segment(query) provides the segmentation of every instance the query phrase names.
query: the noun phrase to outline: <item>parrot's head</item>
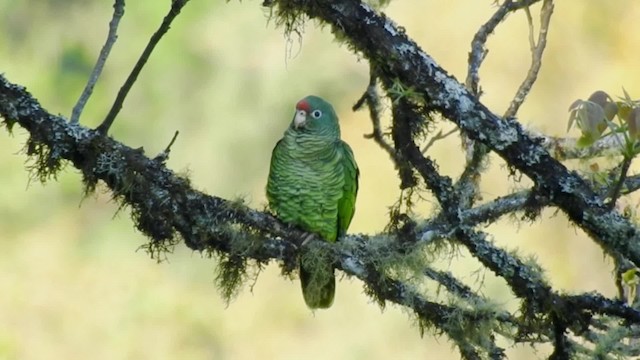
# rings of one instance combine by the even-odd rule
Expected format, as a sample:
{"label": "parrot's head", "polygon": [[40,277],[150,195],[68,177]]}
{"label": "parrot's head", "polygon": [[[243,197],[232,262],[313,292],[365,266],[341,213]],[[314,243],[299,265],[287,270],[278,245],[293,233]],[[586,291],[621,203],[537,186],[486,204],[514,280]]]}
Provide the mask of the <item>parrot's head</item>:
{"label": "parrot's head", "polygon": [[340,131],[337,116],[331,104],[319,97],[311,95],[299,101],[296,105],[294,118],[291,125],[294,131],[319,135],[340,137]]}

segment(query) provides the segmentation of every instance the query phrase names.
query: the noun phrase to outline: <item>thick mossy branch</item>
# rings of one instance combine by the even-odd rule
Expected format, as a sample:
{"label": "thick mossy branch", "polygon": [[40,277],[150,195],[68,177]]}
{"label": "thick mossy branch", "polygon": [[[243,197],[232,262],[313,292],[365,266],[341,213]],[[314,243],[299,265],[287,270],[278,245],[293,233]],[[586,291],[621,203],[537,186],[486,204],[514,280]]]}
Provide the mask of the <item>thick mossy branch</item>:
{"label": "thick mossy branch", "polygon": [[[419,326],[445,332],[458,346],[463,355],[472,357],[493,353],[497,359],[502,357],[502,349],[494,344],[493,332],[511,338],[510,334],[534,334],[549,339],[545,329],[530,324],[543,324],[548,313],[564,313],[565,323],[577,319],[589,326],[589,314],[616,317],[634,325],[640,323],[640,313],[624,304],[592,295],[552,296],[534,267],[493,246],[470,229],[484,218],[488,219],[509,206],[509,199],[498,199],[496,205],[462,211],[454,224],[443,215],[431,221],[374,236],[350,235],[333,244],[318,241],[311,245],[321,247],[332,259],[337,268],[365,282],[368,293],[382,306],[389,301],[411,309],[416,315]],[[107,185],[120,205],[130,207],[135,226],[152,239],[147,248],[157,259],[181,239],[190,248],[211,254],[221,259],[217,281],[226,300],[231,299],[248,279],[252,267],[261,265],[271,260],[278,260],[287,274],[296,268],[300,254],[299,247],[308,234],[285,225],[269,214],[250,209],[239,201],[231,201],[208,195],[191,188],[188,179],[178,176],[165,167],[164,162],[146,157],[142,149],[133,149],[91,130],[46,112],[24,88],[10,83],[0,75],[0,116],[8,127],[17,123],[30,133],[29,146],[36,158],[35,171],[40,174],[56,174],[61,163],[68,162],[82,172],[88,193],[101,181]],[[486,265],[512,285],[514,292],[529,305],[520,318],[507,316],[477,295],[473,296],[454,279],[449,276],[438,276],[434,281],[444,284],[455,300],[450,305],[431,301],[425,292],[408,279],[413,276],[421,276],[432,255],[424,247],[433,245],[435,240],[451,237],[462,243]],[[451,187],[446,185],[442,188],[449,192]]]}
{"label": "thick mossy branch", "polygon": [[[216,281],[226,301],[230,301],[251,276],[252,270],[272,260],[279,261],[285,274],[293,273],[300,259],[317,269],[328,263],[365,283],[365,290],[382,308],[390,301],[411,310],[420,328],[446,334],[456,344],[463,358],[504,358],[504,350],[496,344],[496,334],[513,341],[554,343],[559,357],[578,353],[581,348],[565,333],[570,332],[593,345],[627,354],[635,350],[622,343],[627,335],[616,322],[624,321],[624,326],[640,323],[640,312],[619,301],[608,299],[597,294],[563,295],[552,289],[535,263],[493,245],[486,234],[476,230],[476,226],[517,210],[527,210],[527,202],[535,197],[535,208],[558,206],[579,226],[590,234],[609,253],[624,254],[640,265],[639,236],[634,225],[617,213],[609,212],[590,185],[549,156],[540,139],[528,135],[516,120],[501,120],[434,62],[390,20],[367,5],[354,0],[321,1],[277,0],[267,2],[274,5],[274,20],[290,32],[300,34],[305,17],[315,18],[332,26],[335,33],[369,60],[393,105],[393,128],[394,152],[407,167],[409,188],[417,186],[416,173],[441,204],[441,212],[432,219],[399,221],[389,232],[372,236],[350,235],[333,244],[313,240],[301,252],[301,243],[307,234],[282,223],[269,214],[251,209],[241,203],[207,195],[191,188],[189,180],[168,170],[161,158],[151,159],[140,149],[133,149],[101,134],[47,113],[22,87],[10,83],[0,74],[0,114],[10,130],[16,122],[30,132],[26,153],[31,156],[33,173],[42,181],[54,177],[66,162],[81,170],[87,194],[92,192],[100,181],[106,184],[121,207],[129,207],[136,227],[151,239],[146,249],[158,259],[182,240],[189,248],[207,253],[220,259]],[[474,208],[451,178],[439,174],[436,163],[420,150],[417,139],[428,130],[434,112],[452,121],[467,135],[502,156],[511,167],[529,176],[536,186],[527,193],[510,195]],[[470,289],[451,274],[431,269],[430,264],[437,252],[432,251],[448,241],[465,248],[487,268],[504,280],[522,304],[518,316],[507,313]],[[426,277],[441,285],[448,292],[445,304],[422,286]],[[594,335],[599,331],[620,335],[611,337]],[[535,2],[520,1],[518,6]]]}
{"label": "thick mossy branch", "polygon": [[[142,149],[133,149],[76,123],[69,123],[62,117],[47,113],[24,88],[10,83],[0,75],[0,114],[7,125],[17,123],[29,131],[30,137],[27,142],[27,153],[33,156],[33,170],[43,181],[55,174],[65,160],[82,172],[87,193],[93,191],[98,181],[104,182],[113,193],[113,197],[121,204],[130,207],[137,228],[151,238],[152,246],[169,246],[180,238],[192,249],[202,251],[218,251],[232,254],[236,253],[260,261],[275,259],[285,261],[295,256],[295,242],[285,242],[275,237],[302,238],[303,233],[295,229],[289,229],[272,216],[252,210],[241,204],[205,194],[191,188],[188,179],[178,176],[166,168],[163,163],[146,157]],[[272,234],[265,241],[265,232]]]}
{"label": "thick mossy branch", "polygon": [[[0,75],[0,112],[5,122],[16,122],[34,135],[29,141],[40,150],[37,154],[49,152],[59,154],[56,158],[67,161],[82,172],[88,193],[101,181],[112,191],[114,197],[121,205],[130,207],[135,226],[151,239],[148,249],[152,255],[159,257],[181,239],[191,249],[207,252],[224,258],[219,278],[227,295],[233,295],[236,284],[245,272],[243,265],[246,259],[252,259],[260,263],[275,259],[284,263],[286,269],[294,269],[298,260],[299,247],[306,234],[281,222],[269,214],[251,209],[241,203],[207,195],[191,188],[188,180],[175,174],[165,167],[163,163],[146,157],[142,149],[133,149],[76,123],[69,123],[62,117],[47,113],[24,88],[10,83]],[[367,281],[356,265],[366,256],[369,268],[374,264],[382,270],[392,257],[398,267],[402,256],[381,252],[394,248],[395,236],[381,235],[372,239],[361,236],[351,236],[334,245],[318,242],[314,245],[329,247],[328,251],[336,260],[336,267]],[[37,162],[43,168],[37,171],[45,171],[51,162]],[[397,299],[381,297],[385,300],[397,301]]]}

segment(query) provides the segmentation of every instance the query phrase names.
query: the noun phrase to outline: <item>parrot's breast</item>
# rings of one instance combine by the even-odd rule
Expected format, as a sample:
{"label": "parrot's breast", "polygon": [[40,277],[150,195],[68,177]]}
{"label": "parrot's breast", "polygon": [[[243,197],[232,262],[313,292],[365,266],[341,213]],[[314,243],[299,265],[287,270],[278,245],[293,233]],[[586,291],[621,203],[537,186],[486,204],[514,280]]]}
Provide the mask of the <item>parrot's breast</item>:
{"label": "parrot's breast", "polygon": [[343,195],[344,181],[344,169],[341,163],[341,155],[332,142],[323,142],[319,141],[311,142],[287,141],[286,137],[275,146],[272,156],[271,168],[267,185],[267,197],[271,208],[279,218],[286,222],[299,226],[307,231],[317,233],[329,241],[335,241],[337,236],[338,206],[340,200]]}

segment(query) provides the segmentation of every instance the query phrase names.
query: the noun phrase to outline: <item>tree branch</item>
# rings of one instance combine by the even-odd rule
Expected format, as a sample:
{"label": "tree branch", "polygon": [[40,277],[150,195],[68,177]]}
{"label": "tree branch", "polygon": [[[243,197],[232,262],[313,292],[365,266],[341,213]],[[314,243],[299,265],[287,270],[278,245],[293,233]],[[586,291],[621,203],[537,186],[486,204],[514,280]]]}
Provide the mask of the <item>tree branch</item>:
{"label": "tree branch", "polygon": [[485,47],[489,35],[493,33],[497,27],[505,18],[510,12],[516,9],[512,0],[505,0],[499,7],[498,9],[487,22],[482,25],[475,34],[471,44],[471,52],[469,53],[468,64],[468,70],[465,85],[471,93],[479,97],[482,95],[482,91],[479,85],[479,70],[488,52]]}
{"label": "tree branch", "polygon": [[532,56],[531,65],[525,79],[520,86],[503,117],[512,117],[516,115],[518,110],[526,98],[537,78],[538,73],[542,64],[541,60],[546,46],[546,40],[550,23],[551,16],[553,12],[553,0],[544,0],[540,15],[540,29],[538,35],[538,39],[537,44],[533,38],[533,22],[529,8],[525,8],[529,25],[531,56]]}
{"label": "tree branch", "polygon": [[[216,254],[224,258],[237,257],[263,263],[273,260],[281,262],[284,270],[290,272],[297,266],[298,249],[306,234],[281,222],[269,214],[253,210],[239,203],[204,194],[190,187],[188,180],[177,176],[165,167],[163,163],[144,156],[143,149],[133,149],[95,131],[46,112],[26,90],[0,76],[0,114],[10,130],[16,123],[30,132],[28,143],[33,147],[39,170],[53,176],[60,162],[67,161],[82,172],[88,190],[100,180],[110,188],[115,199],[122,205],[130,206],[136,227],[151,239],[148,249],[155,256],[181,238],[190,249]],[[515,293],[527,299],[537,299],[540,303],[549,291],[533,272],[515,258],[489,244],[480,233],[476,233],[461,225],[453,226],[445,221],[430,228],[415,231],[413,245],[399,241],[408,234],[387,233],[375,236],[349,235],[334,244],[313,240],[313,244],[329,249],[338,260],[337,267],[349,275],[357,277],[366,283],[371,295],[383,302],[389,301],[411,308],[424,326],[444,330],[459,347],[465,358],[477,358],[482,352],[494,358],[502,358],[502,351],[489,336],[493,331],[483,334],[484,341],[471,344],[461,331],[470,331],[482,321],[499,333],[498,324],[514,324],[503,312],[491,310],[483,314],[475,310],[466,311],[430,301],[408,284],[388,276],[379,253],[381,249],[392,258],[399,256],[410,256],[415,251],[406,248],[428,245],[427,238],[452,236],[464,244],[485,264],[512,285]],[[640,313],[622,304],[595,297],[596,302],[576,295],[571,306],[561,306],[567,317],[583,318],[583,308],[622,317],[627,321],[637,323]],[[459,296],[477,299],[448,276],[434,278]],[[517,326],[521,334],[529,333],[527,316],[535,316],[538,311],[557,311],[537,305]],[[565,297],[558,295],[545,305],[566,304]]]}
{"label": "tree branch", "polygon": [[109,30],[106,41],[101,50],[99,56],[91,74],[90,78],[72,111],[71,117],[70,121],[74,123],[78,122],[85,105],[92,93],[93,89],[101,74],[112,47],[117,39],[117,31],[120,20],[124,14],[124,8],[125,4],[124,0],[115,0],[114,5],[114,12],[111,20],[109,24]]}

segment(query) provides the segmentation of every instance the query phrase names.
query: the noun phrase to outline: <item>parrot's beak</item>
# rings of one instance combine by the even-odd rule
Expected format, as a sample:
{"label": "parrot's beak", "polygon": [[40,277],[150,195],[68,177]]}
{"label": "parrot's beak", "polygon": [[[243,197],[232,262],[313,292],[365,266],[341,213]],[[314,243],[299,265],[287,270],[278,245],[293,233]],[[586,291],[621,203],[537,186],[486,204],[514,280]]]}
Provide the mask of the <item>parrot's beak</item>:
{"label": "parrot's beak", "polygon": [[305,127],[307,118],[307,113],[305,110],[297,109],[296,112],[294,119],[294,126],[296,129],[303,128]]}

